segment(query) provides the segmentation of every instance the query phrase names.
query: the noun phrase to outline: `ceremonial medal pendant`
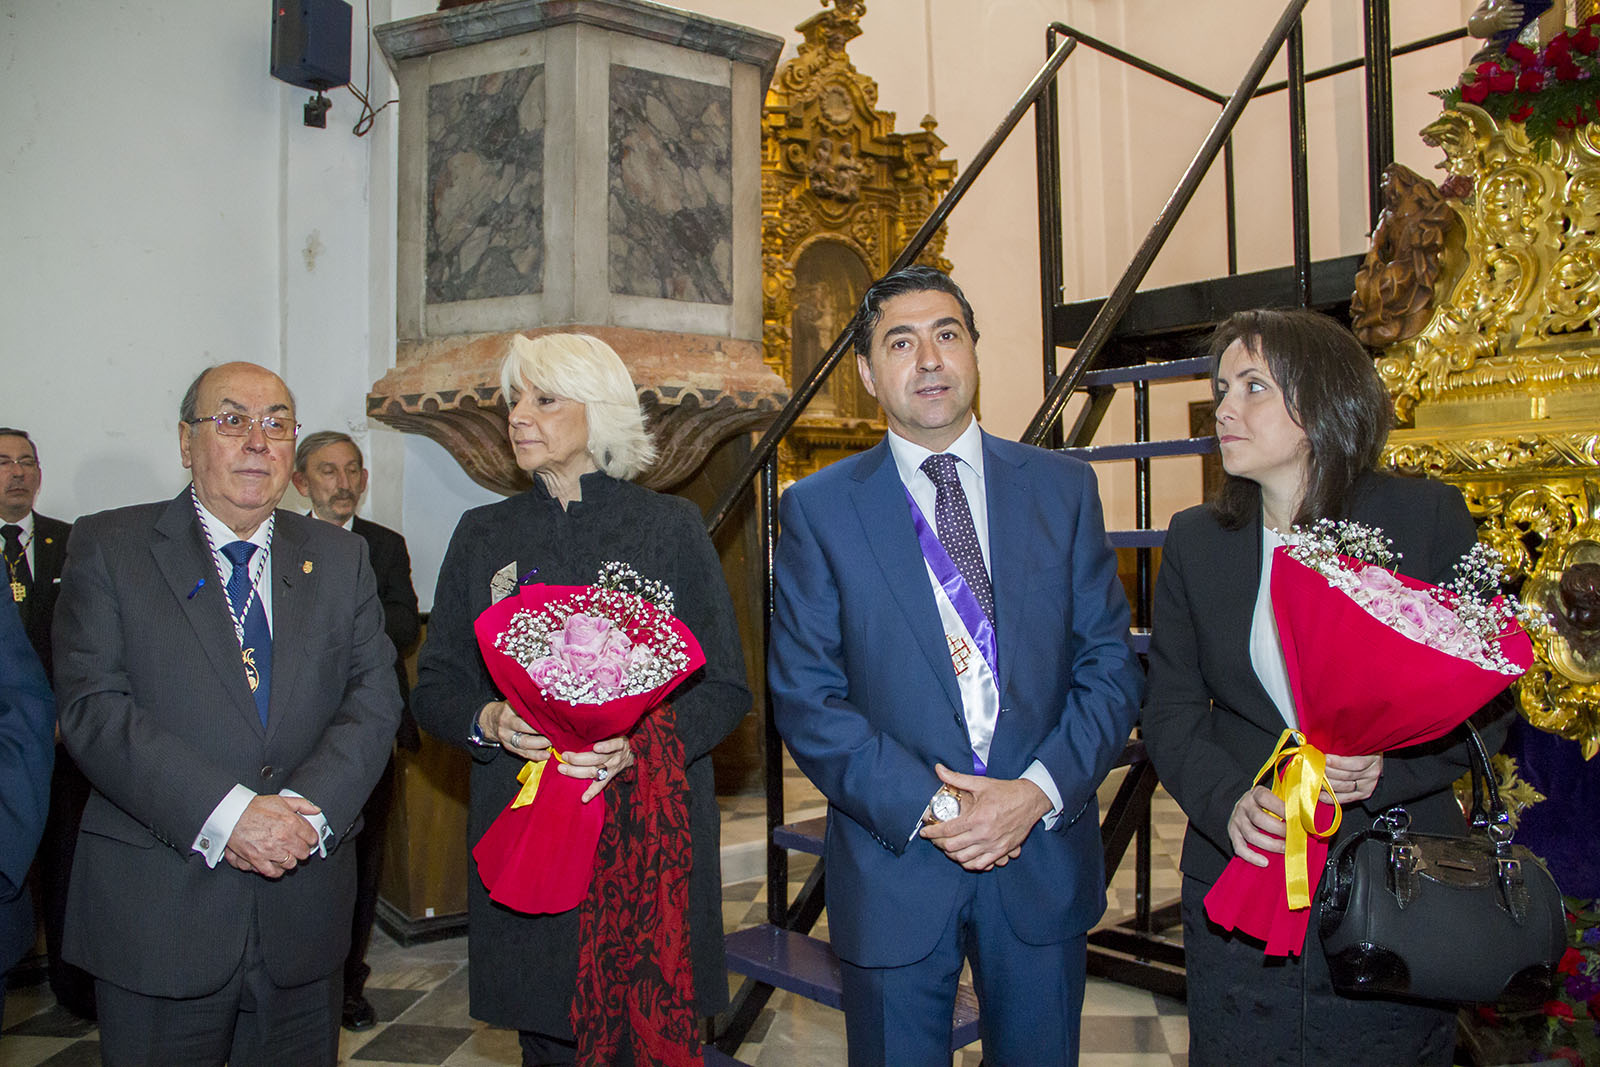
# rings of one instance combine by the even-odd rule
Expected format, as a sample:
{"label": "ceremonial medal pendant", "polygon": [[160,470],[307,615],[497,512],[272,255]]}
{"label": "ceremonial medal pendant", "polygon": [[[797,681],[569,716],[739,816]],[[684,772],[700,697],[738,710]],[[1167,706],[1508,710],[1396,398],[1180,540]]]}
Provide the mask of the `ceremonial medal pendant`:
{"label": "ceremonial medal pendant", "polygon": [[254,647],[247,647],[242,650],[242,659],[245,670],[247,682],[250,690],[253,694],[257,690],[260,680],[258,670],[254,662],[255,651]]}
{"label": "ceremonial medal pendant", "polygon": [[27,595],[27,589],[21,581],[14,579],[10,581],[10,589],[13,600],[20,605],[25,599]]}

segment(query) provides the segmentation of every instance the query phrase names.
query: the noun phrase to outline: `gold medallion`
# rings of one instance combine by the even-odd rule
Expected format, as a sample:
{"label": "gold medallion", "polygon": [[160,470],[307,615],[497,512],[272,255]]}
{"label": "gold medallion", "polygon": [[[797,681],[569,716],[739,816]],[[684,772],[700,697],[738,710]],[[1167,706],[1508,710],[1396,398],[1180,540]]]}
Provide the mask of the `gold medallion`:
{"label": "gold medallion", "polygon": [[247,647],[242,650],[242,658],[249,690],[253,693],[257,690],[260,680],[258,670],[254,662],[255,651],[254,647]]}
{"label": "gold medallion", "polygon": [[10,581],[10,589],[13,600],[19,605],[26,599],[27,593],[27,589],[21,581],[14,579]]}
{"label": "gold medallion", "polygon": [[308,575],[312,573],[314,568],[312,561],[307,560],[303,562],[302,569],[304,574]]}

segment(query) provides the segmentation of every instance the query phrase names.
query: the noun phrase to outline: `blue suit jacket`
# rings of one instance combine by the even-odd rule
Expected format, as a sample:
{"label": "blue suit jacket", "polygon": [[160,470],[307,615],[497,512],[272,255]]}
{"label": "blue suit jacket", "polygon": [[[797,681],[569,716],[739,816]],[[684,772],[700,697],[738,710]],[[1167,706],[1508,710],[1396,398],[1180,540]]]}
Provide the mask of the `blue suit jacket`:
{"label": "blue suit jacket", "polygon": [[[907,840],[938,783],[934,763],[966,771],[972,762],[956,680],[901,480],[886,442],[797,483],[782,498],[769,674],[778,726],[800,767],[830,801],[826,854],[830,935],[840,957],[862,966],[901,966],[924,958],[944,930],[965,871],[924,839]],[[1104,913],[1104,881],[1095,793],[1131,731],[1144,685],[1128,640],[1129,612],[1105,532],[1094,474],[1080,461],[983,434],[992,581],[995,595],[1001,710],[987,766],[993,778],[1018,778],[1035,758],[1045,765],[1063,796],[1063,814],[1051,832],[1036,825],[1015,861],[979,876],[998,879],[1007,919],[1019,938],[1034,945],[1058,942],[1086,931]]]}
{"label": "blue suit jacket", "polygon": [[34,942],[34,912],[24,881],[45,824],[53,759],[54,702],[44,671],[26,633],[17,608],[8,594],[0,593],[0,978]]}

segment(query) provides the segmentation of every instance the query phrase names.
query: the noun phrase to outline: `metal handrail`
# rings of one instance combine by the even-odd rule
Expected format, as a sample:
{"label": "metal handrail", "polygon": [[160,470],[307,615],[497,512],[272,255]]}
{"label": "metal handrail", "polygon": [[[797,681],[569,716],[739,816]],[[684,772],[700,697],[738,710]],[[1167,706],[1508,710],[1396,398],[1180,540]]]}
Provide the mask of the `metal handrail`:
{"label": "metal handrail", "polygon": [[1020,440],[1031,445],[1040,443],[1065,406],[1068,397],[1092,361],[1099,355],[1129,306],[1140,282],[1144,279],[1210,167],[1223,148],[1271,62],[1294,29],[1308,0],[1291,0],[1245,74],[1121,278],[1092,321],[1066,368],[1059,374]]}
{"label": "metal handrail", "polygon": [[[1050,56],[973,159],[894,260],[887,273],[892,273],[914,262],[1029,108],[1035,103],[1079,43],[1069,37]],[[727,491],[719,499],[706,522],[708,532],[713,538],[747,491],[764,464],[774,455],[781,441],[841,359],[849,344],[853,322],[840,333],[819,363],[807,375],[754,448]]]}

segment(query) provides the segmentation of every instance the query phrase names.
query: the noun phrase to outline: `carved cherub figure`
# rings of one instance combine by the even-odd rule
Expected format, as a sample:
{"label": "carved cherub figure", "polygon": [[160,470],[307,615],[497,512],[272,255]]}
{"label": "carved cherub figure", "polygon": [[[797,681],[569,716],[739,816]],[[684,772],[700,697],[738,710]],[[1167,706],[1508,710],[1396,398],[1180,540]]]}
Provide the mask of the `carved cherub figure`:
{"label": "carved cherub figure", "polygon": [[1517,40],[1537,50],[1562,31],[1567,23],[1567,0],[1483,0],[1467,19],[1467,30],[1471,36],[1486,40],[1486,45],[1469,61],[1473,66],[1504,53],[1508,45]]}

